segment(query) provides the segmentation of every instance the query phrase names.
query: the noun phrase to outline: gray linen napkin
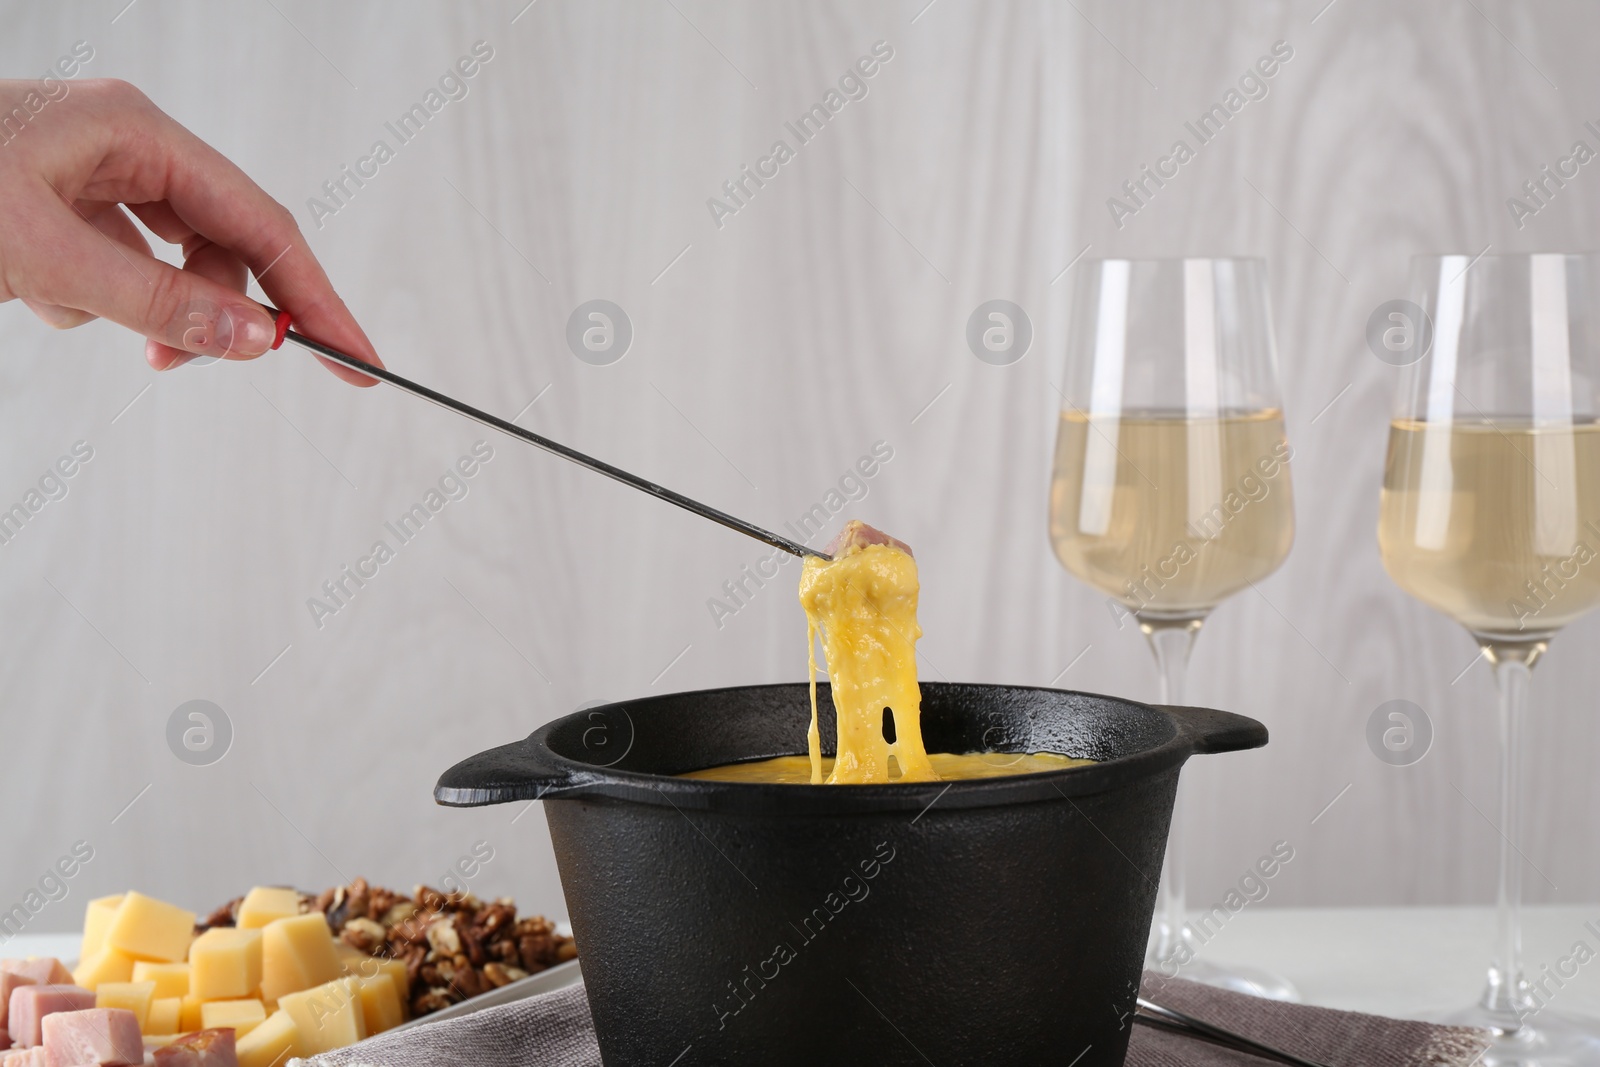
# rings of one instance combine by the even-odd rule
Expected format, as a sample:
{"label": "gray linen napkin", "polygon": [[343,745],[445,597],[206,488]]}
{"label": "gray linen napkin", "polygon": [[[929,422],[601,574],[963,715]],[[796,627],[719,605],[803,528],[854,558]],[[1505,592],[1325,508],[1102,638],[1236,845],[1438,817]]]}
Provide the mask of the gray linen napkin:
{"label": "gray linen napkin", "polygon": [[[1290,1053],[1335,1067],[1470,1067],[1489,1044],[1488,1032],[1266,1000],[1146,972],[1141,995],[1153,1002]],[[1188,1037],[1136,1024],[1127,1061],[1129,1067],[1258,1067],[1263,1061]]]}
{"label": "gray linen napkin", "polygon": [[[1488,1043],[1484,1032],[1264,1000],[1147,973],[1144,994],[1158,1003],[1293,1053],[1336,1067],[1470,1067]],[[289,1067],[437,1067],[602,1067],[582,984],[519,1002],[369,1040],[351,1048],[289,1063]],[[1261,1067],[1261,1060],[1189,1038],[1134,1025],[1126,1067]]]}

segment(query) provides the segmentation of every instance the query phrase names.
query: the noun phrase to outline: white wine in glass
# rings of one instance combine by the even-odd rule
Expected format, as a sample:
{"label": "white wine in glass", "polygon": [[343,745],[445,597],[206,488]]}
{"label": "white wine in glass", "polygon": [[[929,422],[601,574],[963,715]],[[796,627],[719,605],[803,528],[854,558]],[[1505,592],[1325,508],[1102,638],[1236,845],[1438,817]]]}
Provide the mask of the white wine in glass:
{"label": "white wine in glass", "polygon": [[1600,603],[1600,529],[1600,424],[1588,417],[1540,424],[1531,419],[1469,417],[1433,426],[1425,420],[1401,417],[1392,423],[1379,536],[1386,568],[1400,588],[1492,643],[1543,641]]}
{"label": "white wine in glass", "polygon": [[1268,409],[1191,417],[1181,411],[1137,412],[1096,421],[1079,409],[1061,414],[1051,499],[1051,540],[1057,556],[1072,574],[1107,593],[1148,620],[1202,618],[1228,597],[1275,571],[1286,556],[1293,541],[1293,506],[1285,467],[1289,453],[1281,410]]}
{"label": "white wine in glass", "polygon": [[1428,321],[1412,325],[1433,338],[1401,375],[1380,502],[1379,543],[1386,570],[1400,588],[1463,625],[1493,666],[1500,694],[1499,918],[1496,951],[1480,1003],[1448,1020],[1493,1030],[1497,1041],[1482,1060],[1486,1067],[1550,1067],[1600,1063],[1600,1022],[1550,1011],[1531,995],[1521,967],[1521,753],[1532,668],[1558,630],[1600,605],[1600,346],[1600,255],[1537,254],[1472,257],[1457,255],[1417,257],[1412,264],[1412,297]]}
{"label": "white wine in glass", "polygon": [[[1120,615],[1134,617],[1156,656],[1162,704],[1181,705],[1191,644],[1208,615],[1223,601],[1273,572],[1290,552],[1294,530],[1292,493],[1264,264],[1252,259],[1090,260],[1077,270],[1050,500],[1050,537],[1056,555],[1070,573],[1106,594]],[[1184,803],[1180,794],[1169,835],[1146,966],[1164,973],[1277,999],[1298,999],[1293,986],[1277,976],[1245,968],[1222,968],[1197,957],[1202,947],[1186,919]]]}

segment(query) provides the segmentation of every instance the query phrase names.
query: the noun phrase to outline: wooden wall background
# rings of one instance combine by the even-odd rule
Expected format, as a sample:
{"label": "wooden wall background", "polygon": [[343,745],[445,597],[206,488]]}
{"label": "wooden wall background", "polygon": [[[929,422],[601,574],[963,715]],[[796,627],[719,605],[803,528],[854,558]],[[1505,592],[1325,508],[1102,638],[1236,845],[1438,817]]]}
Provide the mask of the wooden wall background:
{"label": "wooden wall background", "polygon": [[[97,53],[85,73],[128,78],[296,210],[326,266],[394,369],[770,526],[800,515],[878,440],[895,452],[854,513],[909,538],[923,565],[925,677],[1049,684],[1153,698],[1149,653],[1051,555],[1043,530],[1070,262],[1078,256],[1249,253],[1269,258],[1294,460],[1299,540],[1283,570],[1218,611],[1198,643],[1190,698],[1260,717],[1275,734],[1268,750],[1194,764],[1195,898],[1209,903],[1279,838],[1298,851],[1270,904],[1463,903],[1491,900],[1496,843],[1491,675],[1463,632],[1402,595],[1383,575],[1373,533],[1393,371],[1364,346],[1366,316],[1401,291],[1412,252],[1596,248],[1600,176],[1589,168],[1519,232],[1503,201],[1600,118],[1591,4],[1468,0],[1207,3],[725,3],[549,0],[427,5],[102,1],[3,5],[0,70],[29,77],[84,39]],[[100,323],[58,335],[14,303],[0,309],[0,502],[10,505],[78,439],[95,458],[0,554],[1,905],[15,901],[78,839],[97,856],[35,929],[73,928],[84,898],[130,885],[204,909],[256,882],[435,881],[479,839],[496,851],[473,888],[565,913],[540,813],[438,810],[429,789],[446,765],[588,702],[656,691],[801,678],[805,629],[787,575],[718,629],[706,606],[758,546],[528,449],[501,442],[471,486],[319,631],[305,605],[484,434],[392,390],[351,391],[296,353],[153,375],[135,338]],[[1530,774],[1529,897],[1566,902],[1600,898],[1596,618],[1563,634],[1537,673]],[[1280,39],[1295,56],[1227,130],[1119,231],[1104,201]],[[880,39],[895,56],[827,129],[719,230],[704,203]],[[319,230],[304,204],[481,39],[495,49],[481,75]],[[1007,368],[980,364],[962,340],[971,309],[996,296],[1026,307],[1037,333],[1027,357]],[[1434,751],[1409,769],[1380,764],[1364,742],[1368,715],[1391,698],[1415,700],[1433,719]],[[603,368],[578,361],[562,341],[569,312],[596,296],[624,306],[637,334],[625,359]],[[222,706],[236,735],[223,761],[192,768],[167,751],[167,717],[191,698]]]}

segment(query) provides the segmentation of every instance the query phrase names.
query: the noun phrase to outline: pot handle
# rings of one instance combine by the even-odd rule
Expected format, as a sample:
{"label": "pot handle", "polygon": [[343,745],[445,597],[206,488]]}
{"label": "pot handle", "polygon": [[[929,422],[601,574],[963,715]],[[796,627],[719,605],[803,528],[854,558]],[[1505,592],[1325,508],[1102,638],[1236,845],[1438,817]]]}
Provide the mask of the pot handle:
{"label": "pot handle", "polygon": [[446,806],[472,807],[541,799],[553,796],[570,796],[587,790],[599,781],[599,776],[559,765],[541,740],[540,731],[523,740],[481,752],[458,763],[441,776],[434,790],[435,803]]}
{"label": "pot handle", "polygon": [[1211,754],[1258,748],[1267,745],[1269,735],[1266,726],[1255,720],[1241,715],[1212,709],[1186,706],[1156,705],[1172,718],[1181,735],[1189,739],[1195,754]]}

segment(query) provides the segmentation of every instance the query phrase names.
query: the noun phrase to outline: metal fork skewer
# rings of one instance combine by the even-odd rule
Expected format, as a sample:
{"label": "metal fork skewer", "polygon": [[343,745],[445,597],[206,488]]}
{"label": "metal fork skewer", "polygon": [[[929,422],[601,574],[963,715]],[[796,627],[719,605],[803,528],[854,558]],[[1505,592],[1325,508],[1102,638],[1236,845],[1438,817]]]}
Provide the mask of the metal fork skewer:
{"label": "metal fork skewer", "polygon": [[1134,1016],[1135,1020],[1146,1025],[1206,1041],[1275,1062],[1298,1067],[1327,1067],[1327,1065],[1305,1059],[1211,1024],[1182,1012],[1167,1008],[1139,997],[1136,1002],[1139,1011]]}
{"label": "metal fork skewer", "polygon": [[[825,559],[831,558],[821,551],[781,536],[528,430],[391,372],[339,351],[289,329],[283,338],[322,357],[468,418],[705,518],[799,557],[813,556]],[[281,313],[267,306],[268,313],[276,317]]]}

